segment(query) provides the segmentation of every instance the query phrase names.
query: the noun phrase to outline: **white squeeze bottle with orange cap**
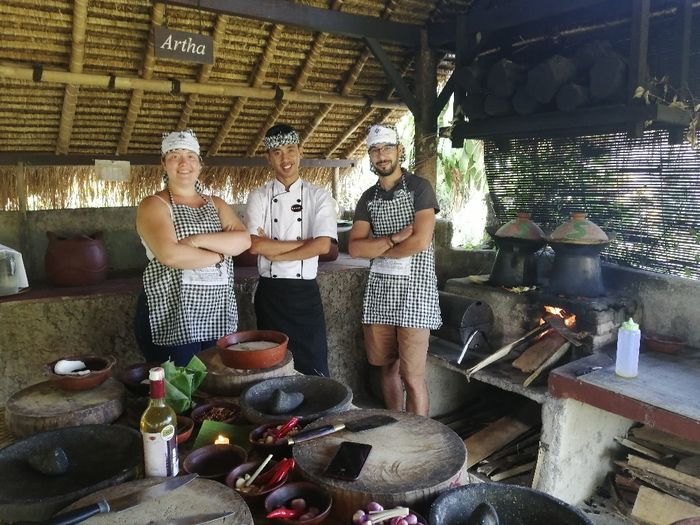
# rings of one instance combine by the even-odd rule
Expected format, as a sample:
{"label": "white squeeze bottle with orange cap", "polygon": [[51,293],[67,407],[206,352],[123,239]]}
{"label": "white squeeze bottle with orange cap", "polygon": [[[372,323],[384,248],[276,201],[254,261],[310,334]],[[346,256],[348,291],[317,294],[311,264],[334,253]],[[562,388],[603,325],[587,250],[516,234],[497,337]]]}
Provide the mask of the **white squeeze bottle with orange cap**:
{"label": "white squeeze bottle with orange cap", "polygon": [[619,376],[627,378],[632,378],[637,377],[638,373],[639,350],[641,333],[639,329],[639,325],[630,317],[628,321],[623,322],[618,332],[615,372]]}

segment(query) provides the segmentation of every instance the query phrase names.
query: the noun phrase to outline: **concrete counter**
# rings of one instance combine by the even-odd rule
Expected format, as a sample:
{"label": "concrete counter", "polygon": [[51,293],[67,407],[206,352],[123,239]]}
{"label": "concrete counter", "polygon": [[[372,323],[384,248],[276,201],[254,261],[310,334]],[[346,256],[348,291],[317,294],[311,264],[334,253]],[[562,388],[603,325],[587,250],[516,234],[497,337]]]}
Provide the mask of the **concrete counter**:
{"label": "concrete counter", "polygon": [[[143,361],[133,336],[133,321],[137,297],[142,288],[141,274],[128,277],[112,278],[97,285],[71,288],[33,287],[24,293],[0,298],[0,402],[4,403],[14,392],[45,379],[42,366],[63,356],[83,354],[112,355],[118,358],[117,371],[130,364]],[[367,367],[362,340],[360,317],[362,298],[367,276],[368,261],[356,260],[342,253],[336,261],[320,263],[318,280],[325,311],[329,350],[329,367],[333,377],[346,383],[356,392],[362,392],[366,387]],[[239,308],[239,330],[255,329],[255,317],[251,299],[257,277],[256,267],[236,267],[236,292]]]}

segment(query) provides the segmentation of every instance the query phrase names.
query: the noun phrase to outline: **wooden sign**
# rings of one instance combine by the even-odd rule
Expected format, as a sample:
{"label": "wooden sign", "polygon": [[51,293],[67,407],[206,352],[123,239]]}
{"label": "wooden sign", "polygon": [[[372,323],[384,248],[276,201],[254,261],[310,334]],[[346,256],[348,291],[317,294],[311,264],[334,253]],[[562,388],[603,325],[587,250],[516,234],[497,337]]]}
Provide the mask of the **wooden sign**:
{"label": "wooden sign", "polygon": [[180,31],[167,28],[160,26],[154,26],[154,37],[155,57],[204,64],[214,64],[214,57],[213,40],[210,36]]}

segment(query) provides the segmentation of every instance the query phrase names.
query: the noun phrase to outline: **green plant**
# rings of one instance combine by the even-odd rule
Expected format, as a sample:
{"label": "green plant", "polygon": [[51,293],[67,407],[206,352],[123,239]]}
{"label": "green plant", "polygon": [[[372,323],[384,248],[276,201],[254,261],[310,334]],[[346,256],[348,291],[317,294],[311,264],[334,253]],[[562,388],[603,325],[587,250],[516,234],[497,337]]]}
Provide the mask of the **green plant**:
{"label": "green plant", "polygon": [[165,392],[166,402],[177,414],[181,414],[192,408],[192,395],[201,384],[207,374],[206,366],[197,356],[193,356],[186,366],[176,366],[170,359],[162,364],[165,374]]}

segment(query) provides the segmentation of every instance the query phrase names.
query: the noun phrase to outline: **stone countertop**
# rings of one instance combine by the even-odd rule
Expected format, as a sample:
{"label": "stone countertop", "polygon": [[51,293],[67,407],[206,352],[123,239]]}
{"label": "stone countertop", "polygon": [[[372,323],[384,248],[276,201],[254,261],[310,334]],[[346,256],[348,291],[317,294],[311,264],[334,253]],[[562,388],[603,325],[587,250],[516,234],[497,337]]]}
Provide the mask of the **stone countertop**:
{"label": "stone countertop", "polygon": [[[35,286],[31,286],[21,291],[17,294],[0,297],[0,304],[13,302],[85,296],[100,294],[106,295],[117,294],[138,294],[142,288],[142,274],[139,272],[112,276],[100,283],[86,286],[66,287],[54,287],[47,283],[39,283]],[[369,261],[364,259],[354,259],[347,254],[341,253],[335,261],[323,262],[319,264],[318,274],[331,273],[341,271],[369,268]],[[243,285],[258,277],[257,266],[235,266],[235,281],[237,285]]]}
{"label": "stone countertop", "polygon": [[[696,402],[700,397],[700,350],[686,347],[676,356],[651,351],[641,352],[638,377],[629,380],[616,375],[614,359],[608,355],[615,355],[612,344],[603,352],[592,355],[556,369],[549,375],[549,394],[555,397],[574,399],[612,413],[628,418],[693,441],[700,441],[700,405]],[[595,366],[601,369],[592,370]]]}

